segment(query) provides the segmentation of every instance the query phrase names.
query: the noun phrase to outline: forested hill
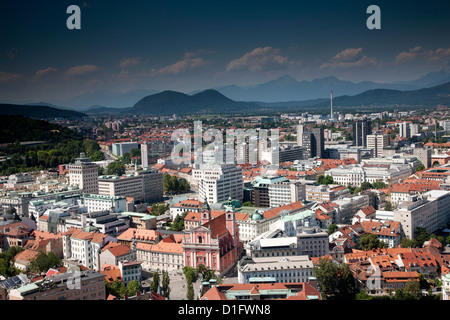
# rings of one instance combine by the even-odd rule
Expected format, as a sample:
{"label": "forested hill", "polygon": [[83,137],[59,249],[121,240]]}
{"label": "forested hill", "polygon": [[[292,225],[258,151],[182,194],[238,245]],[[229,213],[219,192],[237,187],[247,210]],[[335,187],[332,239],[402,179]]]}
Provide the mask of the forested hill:
{"label": "forested hill", "polygon": [[[82,135],[68,128],[55,124],[50,123],[46,121],[27,118],[20,116],[12,116],[2,115],[0,118],[0,144],[4,144],[0,149],[0,155],[3,159],[0,163],[0,175],[10,175],[19,172],[33,171],[51,169],[55,169],[58,165],[71,163],[83,152],[94,161],[104,160],[104,156],[97,142],[89,139],[84,139]],[[20,142],[29,142],[31,141],[36,142],[33,144],[23,144]]]}
{"label": "forested hill", "polygon": [[12,143],[16,141],[24,142],[25,141],[47,141],[55,143],[73,139],[82,140],[82,136],[74,131],[56,124],[53,124],[43,120],[32,119],[17,115],[0,115],[0,143]]}
{"label": "forested hill", "polygon": [[4,104],[0,104],[0,115],[20,115],[26,117],[38,119],[61,118],[81,118],[87,116],[86,114],[80,112],[69,110],[65,110],[47,106],[35,105],[26,105]]}

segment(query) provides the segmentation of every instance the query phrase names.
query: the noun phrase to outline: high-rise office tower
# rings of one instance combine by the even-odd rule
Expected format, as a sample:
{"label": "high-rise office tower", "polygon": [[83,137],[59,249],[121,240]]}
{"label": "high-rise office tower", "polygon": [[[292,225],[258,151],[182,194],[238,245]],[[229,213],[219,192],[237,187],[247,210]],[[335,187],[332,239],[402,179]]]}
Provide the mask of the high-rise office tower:
{"label": "high-rise office tower", "polygon": [[322,128],[314,128],[312,129],[313,137],[313,157],[323,158],[324,154],[324,129]]}
{"label": "high-rise office tower", "polygon": [[84,193],[97,194],[99,190],[98,177],[98,167],[95,163],[91,162],[90,158],[86,157],[84,153],[81,153],[80,157],[75,159],[75,163],[69,165],[69,181],[70,185],[78,185],[80,189],[82,189]]}
{"label": "high-rise office tower", "polygon": [[300,124],[296,126],[297,136],[297,145],[299,146],[303,146],[303,138],[304,126]]}
{"label": "high-rise office tower", "polygon": [[372,132],[371,125],[371,121],[369,120],[364,120],[360,121],[355,121],[352,126],[353,137],[353,141],[352,145],[355,146],[361,146],[366,147],[367,145],[367,135],[370,135]]}
{"label": "high-rise office tower", "polygon": [[381,157],[383,154],[383,148],[388,146],[389,144],[389,136],[386,134],[374,134],[370,135],[367,135],[367,148],[372,149],[374,157]]}

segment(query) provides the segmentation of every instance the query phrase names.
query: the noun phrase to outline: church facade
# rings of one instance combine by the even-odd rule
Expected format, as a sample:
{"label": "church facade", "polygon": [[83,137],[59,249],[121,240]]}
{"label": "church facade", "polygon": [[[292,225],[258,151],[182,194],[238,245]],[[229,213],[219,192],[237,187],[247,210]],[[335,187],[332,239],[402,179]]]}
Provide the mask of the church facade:
{"label": "church facade", "polygon": [[225,212],[212,220],[210,207],[205,199],[201,212],[201,225],[190,230],[183,240],[183,254],[185,266],[195,268],[199,265],[202,264],[219,274],[223,274],[231,268],[238,260],[240,251],[239,230],[234,211],[234,207],[230,203],[226,208]]}

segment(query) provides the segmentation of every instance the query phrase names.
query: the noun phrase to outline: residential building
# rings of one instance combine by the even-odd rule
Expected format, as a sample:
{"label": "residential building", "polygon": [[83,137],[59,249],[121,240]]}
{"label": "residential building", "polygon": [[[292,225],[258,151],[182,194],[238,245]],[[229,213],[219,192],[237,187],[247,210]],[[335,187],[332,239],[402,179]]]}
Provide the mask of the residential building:
{"label": "residential building", "polygon": [[168,236],[160,241],[156,244],[139,242],[136,246],[137,261],[142,262],[142,268],[145,270],[163,270],[167,271],[180,270],[185,266],[183,252],[183,244],[180,237],[172,237]]}
{"label": "residential building", "polygon": [[50,277],[26,285],[10,291],[9,296],[9,300],[27,300],[31,301],[40,300],[105,300],[106,298],[105,276],[101,273],[90,270],[78,271],[80,273],[74,276],[74,272],[70,272],[60,273]]}
{"label": "residential building", "polygon": [[373,134],[371,135],[367,135],[367,148],[374,150],[373,153],[375,157],[381,157],[383,154],[383,148],[387,147],[389,144],[389,136],[386,134]]}
{"label": "residential building", "polygon": [[321,257],[329,253],[329,240],[327,232],[323,231],[317,226],[311,227],[299,227],[297,230],[297,235],[298,255],[306,255],[310,257]]}
{"label": "residential building", "polygon": [[259,279],[268,278],[274,278],[276,283],[308,282],[309,278],[314,277],[313,263],[307,255],[295,255],[291,256],[277,256],[254,258],[244,258],[238,262],[238,283],[251,283],[259,278]]}
{"label": "residential building", "polygon": [[243,182],[242,167],[236,166],[232,164],[202,164],[196,166],[193,171],[193,178],[198,181],[198,200],[202,202],[205,198],[210,203],[215,203],[225,201],[230,197],[242,201],[243,199]]}
{"label": "residential building", "polygon": [[201,297],[201,300],[249,300],[253,301],[266,300],[321,300],[321,296],[319,291],[309,283],[250,283],[246,284],[238,284],[216,285],[211,286],[207,292]]}
{"label": "residential building", "polygon": [[94,163],[92,163],[90,158],[85,157],[84,153],[82,153],[79,158],[75,159],[75,163],[69,165],[69,179],[70,185],[74,186],[78,186],[84,193],[97,194],[99,193],[98,172],[98,166]]}
{"label": "residential building", "polygon": [[400,203],[394,213],[393,220],[400,222],[405,236],[409,238],[414,238],[417,228],[423,228],[427,230],[427,232],[432,233],[439,229],[439,220],[438,201],[429,200],[425,197],[419,197],[415,196],[411,201]]}
{"label": "residential building", "polygon": [[306,199],[306,184],[301,182],[287,181],[278,181],[268,185],[269,206],[272,208],[283,206],[291,203],[300,201]]}
{"label": "residential building", "polygon": [[333,184],[331,185],[306,185],[306,200],[308,201],[321,203],[324,202],[330,202],[342,197],[349,196],[350,192],[348,188],[344,185]]}
{"label": "residential building", "polygon": [[135,142],[124,142],[120,143],[113,143],[112,146],[112,154],[113,154],[119,157],[123,157],[125,153],[130,153],[131,149],[135,148],[139,148],[139,144]]}
{"label": "residential building", "polygon": [[100,262],[100,256],[101,250],[108,242],[116,240],[114,238],[98,232],[86,232],[82,230],[74,228],[69,229],[66,233],[62,233],[63,241],[63,247],[64,259],[72,261],[89,269],[100,270],[101,267]]}
{"label": "residential building", "polygon": [[136,250],[128,247],[119,243],[111,242],[104,246],[101,250],[100,257],[100,266],[103,268],[104,265],[119,265],[119,261],[127,261],[136,259]]}

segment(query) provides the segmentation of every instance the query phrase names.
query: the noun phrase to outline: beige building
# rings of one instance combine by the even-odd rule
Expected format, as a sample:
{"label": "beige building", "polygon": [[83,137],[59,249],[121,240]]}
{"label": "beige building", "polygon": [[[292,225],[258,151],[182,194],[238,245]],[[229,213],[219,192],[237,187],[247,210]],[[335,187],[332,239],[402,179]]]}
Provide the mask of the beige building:
{"label": "beige building", "polygon": [[367,148],[373,150],[373,153],[374,157],[381,157],[383,154],[383,148],[387,147],[389,144],[389,136],[386,134],[373,134],[371,135],[367,135]]}
{"label": "beige building", "polygon": [[184,267],[184,263],[182,243],[175,240],[169,237],[167,237],[156,244],[146,243],[137,243],[136,248],[136,256],[138,261],[142,262],[142,268],[145,270],[166,270],[164,271],[180,270]]}
{"label": "beige building", "polygon": [[82,152],[81,157],[76,159],[74,164],[69,164],[69,182],[72,186],[76,185],[86,193],[99,194],[98,175],[98,166],[94,163],[91,162],[90,158],[86,158]]}
{"label": "beige building", "polygon": [[10,291],[9,296],[9,300],[27,300],[31,301],[38,300],[106,300],[105,275],[91,270],[87,270],[85,271],[70,271],[52,276],[21,287]]}

